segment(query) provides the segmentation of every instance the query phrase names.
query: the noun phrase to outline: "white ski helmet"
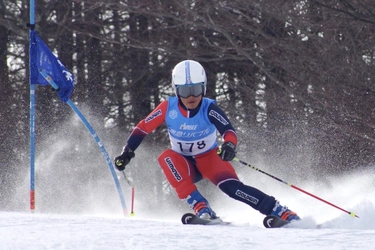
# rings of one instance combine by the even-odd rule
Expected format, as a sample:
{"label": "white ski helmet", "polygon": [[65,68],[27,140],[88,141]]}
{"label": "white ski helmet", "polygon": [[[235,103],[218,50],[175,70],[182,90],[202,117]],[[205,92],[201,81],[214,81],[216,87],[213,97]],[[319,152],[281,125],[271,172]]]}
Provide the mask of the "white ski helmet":
{"label": "white ski helmet", "polygon": [[172,85],[174,89],[176,95],[180,97],[186,98],[192,95],[196,97],[201,94],[206,95],[206,90],[207,80],[205,71],[201,64],[193,60],[184,60],[175,66],[172,72]]}

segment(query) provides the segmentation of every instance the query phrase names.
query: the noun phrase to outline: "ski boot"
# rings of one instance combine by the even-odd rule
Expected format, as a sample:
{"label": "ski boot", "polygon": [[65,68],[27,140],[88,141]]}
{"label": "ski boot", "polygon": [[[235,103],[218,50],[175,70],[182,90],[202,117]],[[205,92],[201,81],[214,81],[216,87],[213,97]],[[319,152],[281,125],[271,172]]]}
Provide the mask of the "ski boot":
{"label": "ski boot", "polygon": [[194,192],[189,195],[186,199],[187,202],[190,208],[194,210],[196,216],[203,219],[209,220],[218,218],[215,213],[211,208],[209,205],[208,201],[202,196],[198,190],[195,190]]}
{"label": "ski boot", "polygon": [[276,201],[275,205],[271,213],[271,215],[273,215],[282,219],[289,222],[293,220],[300,220],[300,217],[294,212],[289,209],[285,206],[280,205],[279,201]]}

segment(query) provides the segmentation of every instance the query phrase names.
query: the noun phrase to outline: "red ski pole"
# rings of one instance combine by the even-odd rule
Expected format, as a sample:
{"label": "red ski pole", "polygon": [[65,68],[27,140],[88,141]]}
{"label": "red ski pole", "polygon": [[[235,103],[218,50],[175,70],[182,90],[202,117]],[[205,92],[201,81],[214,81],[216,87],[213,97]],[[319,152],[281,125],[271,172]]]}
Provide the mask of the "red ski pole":
{"label": "red ski pole", "polygon": [[312,197],[321,201],[338,209],[352,216],[352,217],[356,217],[359,218],[359,216],[358,216],[353,212],[348,211],[321,198],[302,189],[298,187],[288,183],[270,174],[263,171],[258,168],[251,165],[235,157],[233,160],[238,162],[251,168],[268,176],[289,186]]}
{"label": "red ski pole", "polygon": [[128,179],[123,170],[122,172],[124,176],[125,181],[128,183],[131,188],[131,207],[130,216],[135,216],[134,209],[134,186],[132,182]]}

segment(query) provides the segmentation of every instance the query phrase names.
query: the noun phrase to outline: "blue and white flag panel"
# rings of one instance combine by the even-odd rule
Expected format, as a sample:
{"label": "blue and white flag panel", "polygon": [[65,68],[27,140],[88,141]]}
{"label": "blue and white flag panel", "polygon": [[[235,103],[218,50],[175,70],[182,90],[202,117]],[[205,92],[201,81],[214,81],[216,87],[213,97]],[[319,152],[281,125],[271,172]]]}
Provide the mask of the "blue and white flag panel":
{"label": "blue and white flag panel", "polygon": [[73,74],[66,69],[66,68],[52,52],[49,48],[38,35],[35,30],[30,30],[30,71],[30,84],[36,84],[47,85],[50,83],[38,72],[43,69],[44,69],[48,75],[54,80],[58,87],[58,94],[60,98],[63,102],[67,102],[69,100],[74,88],[74,78]]}

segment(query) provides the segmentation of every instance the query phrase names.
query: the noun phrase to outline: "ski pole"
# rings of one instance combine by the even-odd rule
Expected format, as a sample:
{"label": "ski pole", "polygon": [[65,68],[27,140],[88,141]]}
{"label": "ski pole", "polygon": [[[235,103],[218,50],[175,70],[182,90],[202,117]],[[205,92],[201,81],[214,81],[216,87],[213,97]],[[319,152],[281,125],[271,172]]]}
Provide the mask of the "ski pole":
{"label": "ski pole", "polygon": [[289,186],[312,197],[317,199],[340,210],[352,216],[352,217],[356,217],[359,218],[359,216],[358,216],[353,212],[348,211],[337,206],[321,198],[302,189],[294,185],[288,183],[266,172],[262,171],[262,170],[235,157],[233,160],[238,162],[251,168],[268,176]]}
{"label": "ski pole", "polygon": [[132,182],[128,179],[123,170],[122,172],[124,176],[125,181],[128,183],[131,188],[131,209],[130,216],[135,216],[134,209],[134,186]]}

